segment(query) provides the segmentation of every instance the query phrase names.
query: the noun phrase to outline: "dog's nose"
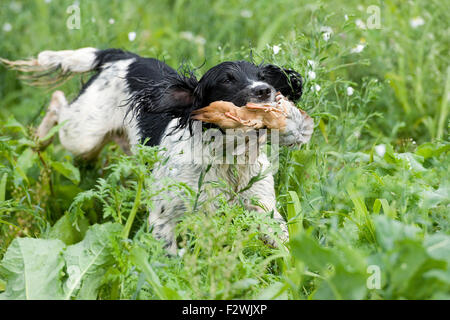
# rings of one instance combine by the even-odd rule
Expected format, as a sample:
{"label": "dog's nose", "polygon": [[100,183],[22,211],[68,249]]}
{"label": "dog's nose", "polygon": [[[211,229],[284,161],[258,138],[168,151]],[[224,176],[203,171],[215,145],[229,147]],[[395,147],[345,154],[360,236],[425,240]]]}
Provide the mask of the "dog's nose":
{"label": "dog's nose", "polygon": [[254,95],[258,98],[262,100],[267,100],[271,95],[271,89],[269,85],[262,84],[257,86],[252,89]]}

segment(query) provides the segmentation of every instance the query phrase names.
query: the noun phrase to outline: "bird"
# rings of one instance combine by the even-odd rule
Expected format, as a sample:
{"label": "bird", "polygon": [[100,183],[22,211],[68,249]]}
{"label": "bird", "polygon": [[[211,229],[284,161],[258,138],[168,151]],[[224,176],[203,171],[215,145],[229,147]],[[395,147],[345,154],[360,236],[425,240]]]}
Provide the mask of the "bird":
{"label": "bird", "polygon": [[215,124],[224,129],[241,129],[246,130],[263,128],[284,130],[286,126],[286,112],[275,103],[248,103],[244,106],[237,106],[231,102],[219,100],[221,101],[215,101],[206,107],[192,111],[192,119]]}

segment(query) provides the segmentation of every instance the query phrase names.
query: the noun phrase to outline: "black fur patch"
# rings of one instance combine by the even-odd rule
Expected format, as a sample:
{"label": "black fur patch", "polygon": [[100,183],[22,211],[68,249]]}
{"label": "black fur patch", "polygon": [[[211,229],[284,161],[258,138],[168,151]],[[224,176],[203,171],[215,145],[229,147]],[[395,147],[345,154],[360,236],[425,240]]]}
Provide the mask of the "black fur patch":
{"label": "black fur patch", "polygon": [[129,110],[137,119],[141,134],[142,140],[148,139],[147,145],[156,145],[160,143],[162,136],[171,120],[179,118],[179,127],[185,126],[190,116],[193,104],[193,93],[196,87],[197,81],[193,75],[185,76],[180,74],[163,62],[152,58],[139,58],[128,67],[127,81],[131,96],[129,103]]}

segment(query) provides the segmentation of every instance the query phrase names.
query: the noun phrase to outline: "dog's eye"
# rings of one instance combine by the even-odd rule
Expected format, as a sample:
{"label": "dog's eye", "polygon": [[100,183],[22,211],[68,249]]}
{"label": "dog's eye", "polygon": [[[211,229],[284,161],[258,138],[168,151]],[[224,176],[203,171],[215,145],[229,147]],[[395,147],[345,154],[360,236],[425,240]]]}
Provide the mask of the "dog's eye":
{"label": "dog's eye", "polygon": [[225,84],[229,84],[233,82],[234,82],[235,79],[233,75],[229,74],[226,75],[226,76],[221,82]]}

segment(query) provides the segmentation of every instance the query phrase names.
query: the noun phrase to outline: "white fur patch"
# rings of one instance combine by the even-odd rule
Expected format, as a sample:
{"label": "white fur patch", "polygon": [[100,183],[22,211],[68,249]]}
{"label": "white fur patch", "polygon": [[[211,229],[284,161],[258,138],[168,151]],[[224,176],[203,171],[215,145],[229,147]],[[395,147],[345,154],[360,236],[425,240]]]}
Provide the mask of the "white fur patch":
{"label": "white fur patch", "polygon": [[97,49],[88,47],[75,50],[51,51],[44,51],[38,54],[38,64],[49,69],[60,66],[63,72],[71,72],[80,73],[89,71],[95,68],[96,53]]}
{"label": "white fur patch", "polygon": [[128,59],[105,64],[95,80],[91,83],[79,97],[68,106],[60,111],[60,115],[59,122],[66,121],[66,124],[59,130],[61,143],[69,150],[77,155],[87,155],[101,148],[110,133],[117,132],[123,132],[128,138],[130,145],[138,144],[139,138],[139,133],[136,122],[131,113],[126,117],[127,109],[126,102],[129,97],[129,92],[126,80],[127,70],[129,65],[135,59]]}

